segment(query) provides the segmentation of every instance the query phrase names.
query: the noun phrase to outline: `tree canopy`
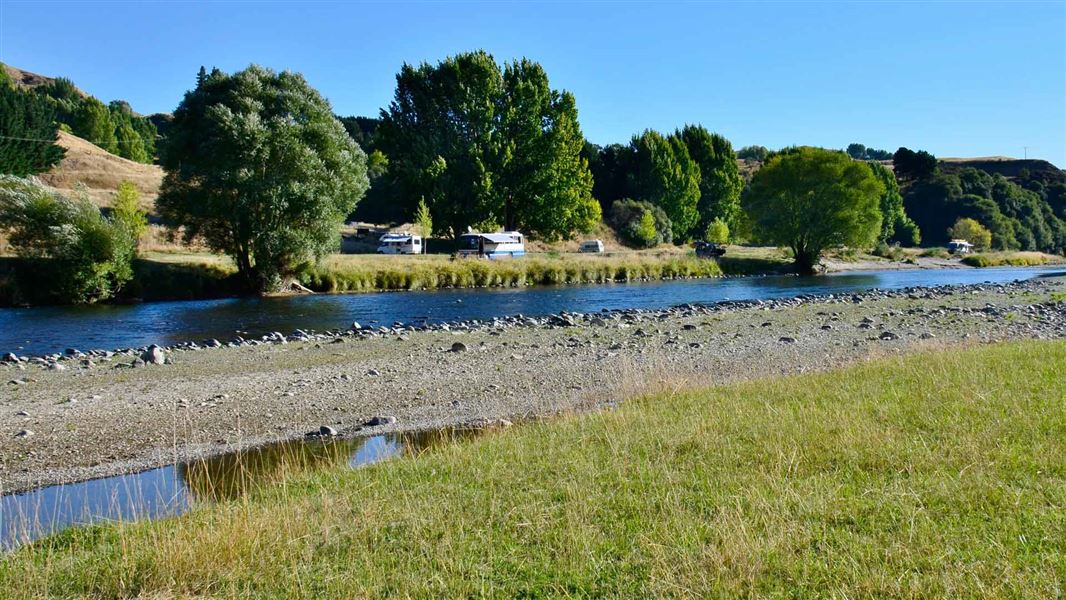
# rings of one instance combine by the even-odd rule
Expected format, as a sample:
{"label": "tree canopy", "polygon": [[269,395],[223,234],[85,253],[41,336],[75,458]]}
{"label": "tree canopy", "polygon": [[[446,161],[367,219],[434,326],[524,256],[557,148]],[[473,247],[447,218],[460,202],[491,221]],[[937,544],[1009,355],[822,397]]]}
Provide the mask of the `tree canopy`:
{"label": "tree canopy", "polygon": [[880,198],[886,189],[867,164],[853,160],[842,152],[806,147],[801,147],[771,158],[755,175],[742,203],[751,220],[756,237],[764,242],[789,247],[793,252],[797,267],[801,272],[812,273],[824,249],[838,246],[871,247],[881,231]]}
{"label": "tree canopy", "polygon": [[755,145],[744,147],[737,151],[737,158],[747,160],[763,161],[767,159],[771,152],[766,146]]}
{"label": "tree canopy", "polygon": [[913,151],[905,147],[901,147],[892,156],[895,175],[902,180],[920,180],[928,178],[936,172],[937,162],[936,157],[925,151]]}
{"label": "tree canopy", "polygon": [[927,243],[944,244],[949,240],[947,230],[960,218],[972,218],[991,231],[993,248],[1001,250],[1021,249],[1060,253],[1066,251],[1066,223],[1056,212],[1052,204],[1056,188],[1052,186],[1044,188],[1039,192],[1027,189],[999,174],[992,174],[970,167],[965,167],[949,171],[938,171],[932,175],[909,186],[904,196],[904,204],[907,214],[922,228]]}
{"label": "tree canopy", "polygon": [[334,249],[339,243],[339,226],[365,193],[368,183],[365,155],[333,115],[329,103],[298,74],[286,71],[279,73],[254,65],[230,76],[214,69],[179,104],[160,159],[166,173],[156,206],[169,225],[182,227],[187,240],[200,236],[212,249],[232,256],[241,275],[254,290],[264,291],[277,288],[297,267]]}
{"label": "tree canopy", "polygon": [[636,199],[646,201],[662,208],[671,221],[674,240],[686,240],[699,222],[698,204],[700,196],[700,168],[692,159],[684,142],[679,135],[664,136],[653,130],[647,130],[631,140],[632,164],[628,184],[631,195]]}
{"label": "tree canopy", "polygon": [[557,239],[592,227],[600,218],[600,209],[591,196],[593,181],[583,154],[584,140],[578,124],[576,104],[570,92],[553,90],[541,65],[525,59],[507,64],[503,70],[489,53],[478,51],[451,56],[437,64],[404,65],[398,75],[394,99],[383,113],[377,142],[389,161],[389,171],[397,196],[408,204],[418,197],[426,199],[435,220],[457,237],[469,227],[519,229],[546,239]]}
{"label": "tree canopy", "polygon": [[907,245],[916,245],[920,243],[921,237],[919,228],[907,215],[904,209],[903,200],[898,183],[892,171],[878,163],[868,163],[873,172],[883,185],[885,190],[880,199],[880,208],[882,215],[882,226],[879,241],[887,243],[896,242]]}
{"label": "tree canopy", "polygon": [[987,249],[991,246],[992,234],[988,229],[975,220],[970,218],[961,218],[949,229],[948,233],[951,238],[964,240],[970,242],[978,250],[983,250]]}
{"label": "tree canopy", "polygon": [[704,232],[712,222],[719,220],[727,224],[736,223],[740,210],[739,198],[744,186],[744,182],[737,167],[736,156],[730,142],[721,135],[709,132],[706,128],[700,125],[686,125],[678,134],[684,142],[691,158],[698,165],[700,174],[700,196],[697,207],[699,215],[698,230]]}
{"label": "tree canopy", "polygon": [[[0,173],[22,176],[37,174],[46,171],[61,161],[65,154],[65,150],[53,142],[59,137],[54,109],[34,93],[17,89],[8,82],[0,82]],[[0,72],[5,72],[1,64]]]}

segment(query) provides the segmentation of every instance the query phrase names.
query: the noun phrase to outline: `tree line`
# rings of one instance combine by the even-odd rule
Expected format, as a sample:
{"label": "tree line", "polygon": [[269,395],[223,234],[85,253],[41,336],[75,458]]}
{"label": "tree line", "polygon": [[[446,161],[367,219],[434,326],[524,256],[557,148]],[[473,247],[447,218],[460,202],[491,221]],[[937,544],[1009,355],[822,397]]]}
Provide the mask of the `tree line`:
{"label": "tree line", "polygon": [[[233,74],[202,68],[171,118],[158,121],[166,129],[157,158],[166,173],[156,206],[163,220],[188,239],[196,238],[232,258],[249,290],[275,290],[338,245],[337,228],[352,215],[376,222],[417,222],[423,233],[456,237],[469,230],[517,229],[546,241],[575,237],[606,221],[630,246],[643,247],[701,239],[755,242],[789,247],[801,271],[813,271],[823,251],[836,246],[862,248],[897,243],[942,242],[960,218],[969,218],[990,230],[993,247],[1066,250],[1062,185],[1038,177],[1010,179],[971,169],[947,170],[929,153],[901,148],[892,155],[892,168],[882,164],[887,152],[855,143],[842,150],[794,146],[775,151],[752,145],[735,152],[729,140],[695,123],[668,133],[645,129],[625,143],[602,147],[589,143],[581,132],[575,98],[567,91],[553,88],[542,66],[528,58],[501,64],[483,50],[455,55],[433,64],[402,65],[393,99],[377,118],[337,118],[328,102],[298,74],[253,66]],[[79,95],[78,108],[57,108],[77,95],[67,80],[56,80],[19,114],[23,124],[44,129],[50,114],[61,124],[64,114],[100,115],[74,122],[103,129],[86,137],[107,136],[104,115],[140,120],[121,103],[107,107]],[[738,167],[738,158],[760,166],[747,182]]]}
{"label": "tree line", "polygon": [[58,130],[64,130],[89,141],[111,153],[133,161],[148,164],[154,162],[156,155],[157,128],[150,119],[136,114],[127,102],[118,99],[106,105],[101,101],[78,90],[71,80],[59,77],[32,89],[21,89],[13,83],[0,63],[0,99],[4,109],[0,124],[0,172],[7,173],[35,174],[46,171],[62,159],[62,149],[55,145],[42,144],[40,140],[56,140]]}

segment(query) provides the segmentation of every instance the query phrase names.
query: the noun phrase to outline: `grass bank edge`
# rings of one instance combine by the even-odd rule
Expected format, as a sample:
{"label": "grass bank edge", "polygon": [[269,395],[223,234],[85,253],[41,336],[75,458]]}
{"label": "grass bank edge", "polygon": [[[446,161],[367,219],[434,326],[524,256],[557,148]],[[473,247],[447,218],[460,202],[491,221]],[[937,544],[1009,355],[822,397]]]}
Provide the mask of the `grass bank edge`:
{"label": "grass bank edge", "polygon": [[0,590],[22,590],[25,594],[289,596],[344,595],[774,596],[778,595],[1054,597],[1066,572],[1066,418],[1060,400],[1066,396],[1066,341],[1045,341],[928,349],[911,356],[884,358],[840,370],[765,379],[701,389],[671,388],[673,381],[614,410],[528,424],[436,450],[415,460],[402,459],[354,471],[332,470],[298,476],[246,499],[200,508],[178,519],[70,531],[0,559]]}

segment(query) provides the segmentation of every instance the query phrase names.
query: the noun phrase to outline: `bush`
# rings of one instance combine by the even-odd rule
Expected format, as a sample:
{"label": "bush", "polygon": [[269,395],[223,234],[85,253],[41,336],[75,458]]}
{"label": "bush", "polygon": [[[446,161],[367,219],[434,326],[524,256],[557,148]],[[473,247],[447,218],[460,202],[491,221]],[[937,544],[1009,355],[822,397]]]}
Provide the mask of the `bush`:
{"label": "bush", "polygon": [[0,228],[9,231],[11,245],[25,261],[26,268],[19,269],[20,288],[30,296],[47,302],[92,302],[112,297],[132,276],[131,264],[136,242],[125,225],[103,217],[97,207],[84,197],[72,200],[51,191],[35,179],[23,179],[5,175],[0,177]]}
{"label": "bush", "polygon": [[662,209],[650,203],[628,199],[623,199],[615,202],[610,209],[608,224],[612,226],[625,243],[631,246],[642,248],[654,247],[662,243],[672,243],[672,224],[669,218]]}
{"label": "bush", "polygon": [[947,259],[951,257],[951,254],[944,248],[940,247],[934,247],[926,250],[921,253],[921,257],[937,258],[942,259]]}
{"label": "bush", "polygon": [[729,227],[727,223],[721,219],[715,219],[708,224],[704,237],[706,241],[719,244],[724,244],[729,241],[730,233]]}
{"label": "bush", "polygon": [[871,253],[874,255],[894,261],[900,261],[904,256],[904,251],[897,245],[890,245],[882,241],[876,244]]}
{"label": "bush", "polygon": [[981,250],[988,249],[991,245],[992,239],[992,235],[991,231],[972,218],[961,218],[949,229],[948,233],[951,238],[965,240],[973,244],[975,249]]}

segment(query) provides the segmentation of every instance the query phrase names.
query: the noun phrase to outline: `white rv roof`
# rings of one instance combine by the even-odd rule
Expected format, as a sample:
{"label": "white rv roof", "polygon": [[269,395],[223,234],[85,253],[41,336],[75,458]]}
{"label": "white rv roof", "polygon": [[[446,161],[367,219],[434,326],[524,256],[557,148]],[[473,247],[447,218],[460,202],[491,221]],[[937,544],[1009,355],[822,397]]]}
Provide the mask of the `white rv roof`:
{"label": "white rv roof", "polygon": [[488,241],[496,243],[502,243],[515,242],[517,237],[522,235],[518,232],[507,232],[503,233],[473,233],[465,234],[461,237],[480,237]]}

